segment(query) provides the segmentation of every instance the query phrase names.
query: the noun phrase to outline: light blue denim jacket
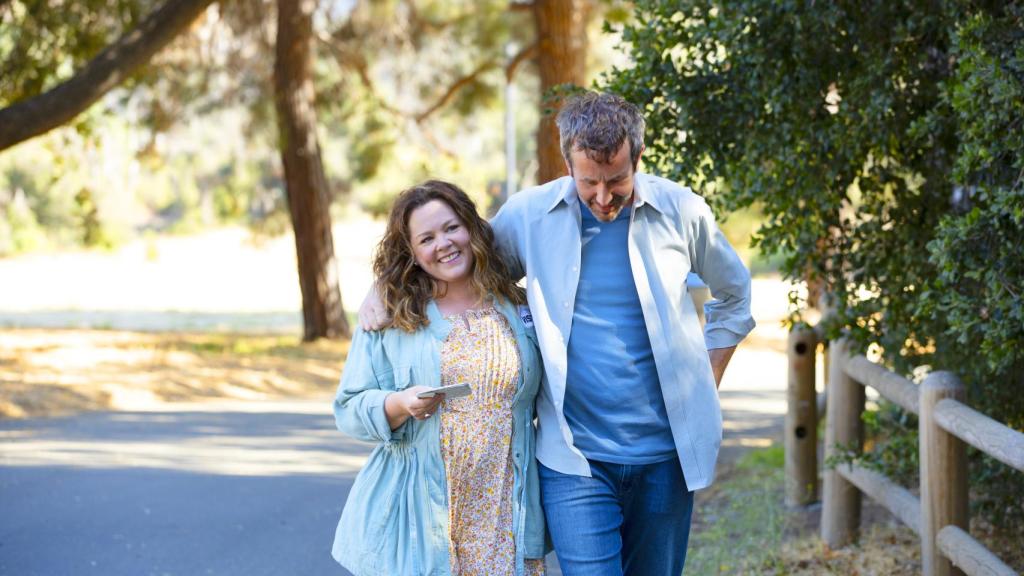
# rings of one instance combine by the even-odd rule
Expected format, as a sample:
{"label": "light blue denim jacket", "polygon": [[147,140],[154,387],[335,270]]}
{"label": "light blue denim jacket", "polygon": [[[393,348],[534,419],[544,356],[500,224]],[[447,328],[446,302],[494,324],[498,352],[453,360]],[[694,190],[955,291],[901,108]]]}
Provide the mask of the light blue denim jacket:
{"label": "light blue denim jacket", "polygon": [[[337,428],[351,437],[379,442],[356,479],[348,497],[336,533],[331,555],[356,576],[425,576],[450,575],[447,481],[439,444],[439,415],[421,421],[410,419],[392,432],[383,407],[386,395],[413,385],[440,386],[441,347],[452,326],[442,317],[434,301],[426,308],[430,325],[411,334],[394,328],[376,333],[356,330],[334,404]],[[542,558],[545,552],[545,530],[535,458],[534,405],[542,370],[528,309],[502,302],[495,304],[513,328],[521,359],[518,389],[513,405],[512,453],[514,468],[513,503],[513,528],[516,544],[516,575],[523,574],[524,558]]]}

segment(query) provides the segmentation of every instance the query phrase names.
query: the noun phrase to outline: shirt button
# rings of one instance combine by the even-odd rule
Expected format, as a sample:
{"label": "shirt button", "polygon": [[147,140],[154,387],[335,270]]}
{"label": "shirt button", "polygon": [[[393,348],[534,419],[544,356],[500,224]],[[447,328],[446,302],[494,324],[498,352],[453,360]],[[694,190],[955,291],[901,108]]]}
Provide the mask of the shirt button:
{"label": "shirt button", "polygon": [[563,302],[563,307],[568,308],[569,306],[568,300]]}
{"label": "shirt button", "polygon": [[572,266],[571,270],[574,272],[576,272],[578,271],[578,267],[576,266]]}

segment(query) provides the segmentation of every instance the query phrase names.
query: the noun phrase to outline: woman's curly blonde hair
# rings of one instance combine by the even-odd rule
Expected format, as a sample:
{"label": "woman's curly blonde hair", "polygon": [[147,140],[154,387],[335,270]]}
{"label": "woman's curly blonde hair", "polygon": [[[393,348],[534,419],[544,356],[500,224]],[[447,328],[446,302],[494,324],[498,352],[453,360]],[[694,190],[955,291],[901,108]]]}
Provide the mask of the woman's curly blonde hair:
{"label": "woman's curly blonde hair", "polygon": [[373,266],[378,292],[391,321],[389,326],[411,332],[429,324],[425,309],[430,299],[443,296],[446,288],[443,282],[437,282],[416,264],[409,231],[409,217],[414,210],[434,200],[445,202],[467,228],[474,259],[470,284],[480,296],[492,295],[515,304],[525,304],[525,291],[513,282],[506,266],[494,246],[494,233],[487,221],[479,216],[474,203],[459,187],[444,181],[430,180],[403,191],[396,200],[390,212],[385,233],[374,253]]}

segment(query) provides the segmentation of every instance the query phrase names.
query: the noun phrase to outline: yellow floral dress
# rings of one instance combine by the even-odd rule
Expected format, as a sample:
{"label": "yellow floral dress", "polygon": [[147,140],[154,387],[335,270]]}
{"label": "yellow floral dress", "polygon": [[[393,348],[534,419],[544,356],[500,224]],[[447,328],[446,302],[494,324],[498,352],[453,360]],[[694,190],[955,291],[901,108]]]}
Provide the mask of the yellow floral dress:
{"label": "yellow floral dress", "polygon": [[[492,306],[477,310],[469,310],[447,319],[452,322],[452,329],[442,348],[441,380],[443,385],[467,382],[473,387],[471,396],[445,401],[441,410],[440,443],[448,481],[451,573],[455,576],[513,576],[515,572],[515,544],[512,518],[513,462],[511,455],[512,406],[518,383],[520,359],[514,335],[504,316]],[[544,575],[543,560],[526,559],[526,574],[536,576]]]}

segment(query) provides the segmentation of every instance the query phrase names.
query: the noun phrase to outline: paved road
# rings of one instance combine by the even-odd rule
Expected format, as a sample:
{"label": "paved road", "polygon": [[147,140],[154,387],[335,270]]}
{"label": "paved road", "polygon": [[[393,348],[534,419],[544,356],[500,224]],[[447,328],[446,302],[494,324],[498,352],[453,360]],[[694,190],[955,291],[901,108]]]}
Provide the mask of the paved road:
{"label": "paved road", "polygon": [[196,405],[150,413],[91,413],[68,418],[0,423],[0,575],[22,576],[103,575],[270,575],[345,574],[328,555],[334,527],[354,477],[370,446],[345,439],[335,430],[325,402],[293,403]]}
{"label": "paved road", "polygon": [[328,575],[348,575],[329,555],[334,529],[350,486],[372,446],[347,439],[335,430],[325,402],[188,404],[156,412],[113,412],[85,414],[67,418],[0,422],[0,576],[77,576]]}

